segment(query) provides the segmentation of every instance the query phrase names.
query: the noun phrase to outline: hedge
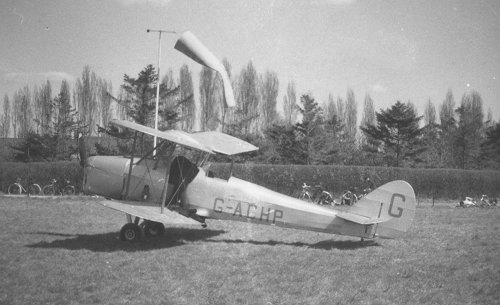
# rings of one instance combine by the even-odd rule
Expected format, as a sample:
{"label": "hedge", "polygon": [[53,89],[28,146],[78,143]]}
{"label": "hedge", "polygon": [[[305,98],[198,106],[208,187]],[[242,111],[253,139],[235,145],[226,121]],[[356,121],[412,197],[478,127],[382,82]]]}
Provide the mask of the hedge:
{"label": "hedge", "polygon": [[[247,163],[245,164],[235,164],[233,170],[233,176],[255,183],[285,194],[296,196],[300,193],[301,187],[304,182],[310,185],[320,184],[327,190],[338,196],[345,190],[355,187],[362,191],[365,177],[370,177],[377,187],[389,181],[401,179],[411,183],[418,197],[426,198],[457,199],[467,196],[478,197],[482,194],[486,194],[491,197],[498,197],[500,193],[500,171],[488,171],[441,169],[423,169],[355,166],[318,166],[257,164]],[[78,162],[24,163],[2,162],[0,166],[0,186],[2,191],[6,192],[9,185],[19,177],[26,187],[29,176],[33,182],[38,183],[42,186],[49,183],[52,178],[62,181],[68,178],[80,193],[82,185],[83,171]],[[224,163],[213,163],[210,168],[218,176],[228,176],[232,165]]]}
{"label": "hedge", "polygon": [[[323,188],[331,192],[336,196],[340,196],[343,191],[355,187],[361,191],[364,186],[364,178],[369,177],[378,186],[391,181],[400,179],[409,182],[413,187],[417,196],[424,198],[457,199],[467,196],[472,197],[478,197],[482,194],[486,194],[492,197],[498,197],[500,193],[500,171],[488,171],[441,169],[424,169],[356,166],[335,166],[276,165],[266,164],[235,164],[233,170],[233,176],[256,183],[285,194],[296,196],[300,193],[301,187],[304,182],[310,185],[322,184]],[[230,164],[213,164],[210,169],[228,176],[230,169]]]}

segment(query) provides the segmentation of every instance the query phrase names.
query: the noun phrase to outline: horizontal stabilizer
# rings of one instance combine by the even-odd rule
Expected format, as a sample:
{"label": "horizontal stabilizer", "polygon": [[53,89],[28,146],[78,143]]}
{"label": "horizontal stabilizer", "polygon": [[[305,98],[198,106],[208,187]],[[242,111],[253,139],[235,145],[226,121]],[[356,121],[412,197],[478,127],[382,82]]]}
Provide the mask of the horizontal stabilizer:
{"label": "horizontal stabilizer", "polygon": [[152,204],[140,202],[130,201],[120,201],[105,200],[97,202],[102,205],[109,208],[123,212],[127,214],[147,220],[158,222],[171,225],[199,225],[199,222],[192,219],[184,216],[178,213],[165,208],[163,212],[164,213],[160,213],[160,206],[156,204],[152,205]]}
{"label": "horizontal stabilizer", "polygon": [[380,218],[373,218],[355,214],[350,213],[346,212],[341,212],[336,215],[336,216],[348,221],[350,221],[358,224],[365,225],[380,223],[384,221],[384,219]]}

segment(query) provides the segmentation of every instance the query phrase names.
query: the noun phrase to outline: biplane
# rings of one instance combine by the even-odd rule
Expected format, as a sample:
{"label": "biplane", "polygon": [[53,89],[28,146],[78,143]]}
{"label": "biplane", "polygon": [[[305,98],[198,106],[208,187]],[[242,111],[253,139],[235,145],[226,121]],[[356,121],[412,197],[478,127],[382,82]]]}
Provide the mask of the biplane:
{"label": "biplane", "polygon": [[[353,236],[370,239],[376,237],[394,238],[407,231],[414,217],[416,202],[413,188],[406,181],[396,181],[390,182],[374,190],[348,209],[343,211],[312,204],[271,190],[264,187],[235,177],[230,173],[228,178],[219,176],[210,171],[208,159],[215,154],[230,156],[257,150],[255,146],[235,137],[216,131],[192,133],[175,130],[161,131],[132,122],[121,120],[111,120],[110,125],[157,137],[162,140],[154,149],[158,155],[153,156],[152,151],[140,157],[93,156],[86,159],[84,173],[84,192],[109,198],[99,202],[104,206],[126,213],[127,222],[120,231],[120,239],[126,241],[137,241],[144,235],[155,236],[165,234],[165,225],[200,224],[205,227],[207,218],[241,221],[267,225]],[[181,154],[190,150],[191,160]]]}
{"label": "biplane", "polygon": [[[234,177],[231,172],[227,176],[217,175],[210,170],[209,158],[216,154],[232,156],[257,150],[255,146],[235,137],[216,131],[189,133],[178,130],[161,131],[126,120],[113,120],[109,123],[116,127],[133,131],[136,139],[138,133],[162,139],[151,151],[140,157],[135,157],[133,152],[130,157],[96,156],[84,159],[84,192],[105,197],[100,203],[105,206],[125,213],[128,222],[121,228],[120,238],[125,241],[137,241],[143,236],[157,236],[165,233],[165,225],[196,224],[205,227],[207,218],[241,221],[259,224],[367,238],[381,237],[394,238],[407,231],[414,217],[416,203],[415,194],[411,186],[405,181],[393,181],[381,186],[368,194],[347,210],[341,211],[313,204],[276,192],[265,187]],[[221,75],[224,92],[224,102],[227,107],[234,106],[235,102],[229,79],[224,67],[206,47],[191,33],[187,30],[177,42],[175,48],[201,64],[211,68]]]}

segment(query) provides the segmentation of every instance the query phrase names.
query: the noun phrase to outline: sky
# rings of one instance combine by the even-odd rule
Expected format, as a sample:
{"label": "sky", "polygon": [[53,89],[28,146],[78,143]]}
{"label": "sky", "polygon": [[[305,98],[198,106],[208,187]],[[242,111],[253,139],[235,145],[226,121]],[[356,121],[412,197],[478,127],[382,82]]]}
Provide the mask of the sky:
{"label": "sky", "polygon": [[[232,74],[238,74],[251,60],[259,74],[269,70],[277,72],[280,83],[279,103],[289,82],[295,82],[297,96],[309,93],[320,103],[328,101],[328,94],[345,99],[349,87],[355,92],[360,117],[365,94],[369,94],[374,102],[376,111],[390,107],[398,100],[415,104],[421,115],[429,98],[438,110],[449,88],[453,92],[457,105],[464,93],[476,90],[483,98],[485,115],[490,107],[495,120],[500,119],[500,0],[308,0],[81,0],[1,0],[0,5],[0,93],[2,97],[6,94],[12,99],[14,92],[25,86],[45,83],[47,79],[51,81],[53,94],[58,93],[62,78],[74,82],[81,74],[85,65],[89,65],[98,76],[111,81],[116,95],[125,73],[134,77],[148,64],[158,65],[158,33],[146,33],[147,28],[181,32],[190,30],[220,59],[226,57],[232,67]],[[161,73],[169,67],[177,74],[182,64],[187,63],[193,73],[196,97],[198,74],[201,67],[173,48],[178,36],[174,34],[163,34],[161,44]]]}

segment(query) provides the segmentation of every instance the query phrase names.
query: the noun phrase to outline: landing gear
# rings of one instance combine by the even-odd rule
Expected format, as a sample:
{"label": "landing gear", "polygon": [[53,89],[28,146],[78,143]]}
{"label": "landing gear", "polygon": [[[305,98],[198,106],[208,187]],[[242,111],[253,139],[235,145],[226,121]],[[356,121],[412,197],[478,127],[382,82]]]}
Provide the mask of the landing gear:
{"label": "landing gear", "polygon": [[120,231],[120,240],[124,241],[135,242],[141,240],[142,236],[142,231],[139,225],[135,223],[128,223],[124,225]]}
{"label": "landing gear", "polygon": [[163,223],[146,220],[140,223],[141,220],[138,216],[133,219],[131,214],[127,214],[127,224],[124,225],[120,231],[120,240],[125,241],[132,242],[136,242],[141,240],[143,236],[150,237],[163,236],[165,233],[165,227]]}
{"label": "landing gear", "polygon": [[150,221],[145,220],[143,224],[144,224],[144,233],[147,237],[151,237],[162,236],[165,234],[165,227],[162,223]]}

